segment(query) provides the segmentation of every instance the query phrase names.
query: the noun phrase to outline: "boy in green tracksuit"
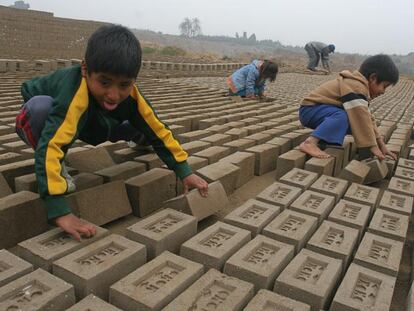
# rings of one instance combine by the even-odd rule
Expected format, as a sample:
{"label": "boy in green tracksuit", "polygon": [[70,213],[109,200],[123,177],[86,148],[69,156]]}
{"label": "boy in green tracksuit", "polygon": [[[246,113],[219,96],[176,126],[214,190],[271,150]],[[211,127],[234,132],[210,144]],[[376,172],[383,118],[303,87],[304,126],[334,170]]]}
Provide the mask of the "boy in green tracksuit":
{"label": "boy in green tracksuit", "polygon": [[141,66],[141,50],[139,42],[133,33],[123,26],[111,25],[99,28],[89,39],[84,60],[81,65],[59,70],[47,76],[36,78],[22,84],[22,93],[25,103],[16,119],[16,131],[21,138],[35,149],[35,170],[39,187],[39,192],[46,204],[48,218],[79,241],[81,235],[92,236],[96,231],[95,227],[72,215],[64,194],[74,191],[70,176],[67,174],[63,160],[69,148],[77,138],[89,144],[96,145],[106,141],[129,140],[143,135],[163,161],[182,179],[185,192],[191,187],[198,188],[202,196],[207,196],[208,183],[194,174],[186,161],[188,156],[167,126],[159,120],[150,103],[135,85],[135,81]]}

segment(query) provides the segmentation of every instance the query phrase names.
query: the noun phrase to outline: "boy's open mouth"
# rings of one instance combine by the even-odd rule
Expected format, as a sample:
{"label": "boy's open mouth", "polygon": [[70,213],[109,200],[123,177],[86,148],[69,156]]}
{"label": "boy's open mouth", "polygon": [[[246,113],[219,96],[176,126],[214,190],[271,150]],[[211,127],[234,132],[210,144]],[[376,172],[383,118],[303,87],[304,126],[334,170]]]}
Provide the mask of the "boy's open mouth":
{"label": "boy's open mouth", "polygon": [[116,103],[112,103],[104,101],[103,104],[104,109],[109,110],[113,110],[117,108],[118,104]]}

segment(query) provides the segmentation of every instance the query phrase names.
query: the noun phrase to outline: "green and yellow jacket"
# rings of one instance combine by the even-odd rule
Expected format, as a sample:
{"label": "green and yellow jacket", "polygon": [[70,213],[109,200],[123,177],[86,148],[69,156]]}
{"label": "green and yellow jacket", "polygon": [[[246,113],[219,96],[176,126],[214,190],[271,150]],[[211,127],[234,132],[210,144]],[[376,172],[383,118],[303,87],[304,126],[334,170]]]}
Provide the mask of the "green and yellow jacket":
{"label": "green and yellow jacket", "polygon": [[68,150],[75,140],[79,139],[89,144],[94,145],[107,141],[114,129],[121,123],[126,120],[146,136],[147,140],[151,143],[159,157],[182,179],[191,174],[191,169],[186,161],[188,156],[174,137],[168,126],[160,121],[150,103],[135,85],[129,97],[125,100],[113,111],[106,111],[100,107],[88,90],[85,78],[81,76],[80,65],[59,70],[49,75],[24,82],[21,91],[25,102],[35,95],[50,95],[54,100],[35,152],[35,171],[39,187],[39,194],[45,201],[49,219],[64,215],[71,212],[65,197],[68,187],[66,179],[62,175],[62,162]]}

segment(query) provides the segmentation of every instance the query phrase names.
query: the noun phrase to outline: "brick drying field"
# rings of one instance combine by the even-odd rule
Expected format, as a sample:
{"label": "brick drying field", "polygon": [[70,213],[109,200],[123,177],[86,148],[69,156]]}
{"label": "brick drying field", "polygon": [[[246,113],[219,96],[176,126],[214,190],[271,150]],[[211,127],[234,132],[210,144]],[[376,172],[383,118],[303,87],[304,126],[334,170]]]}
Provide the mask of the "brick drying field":
{"label": "brick drying field", "polygon": [[324,160],[308,157],[296,148],[312,132],[300,126],[297,110],[301,98],[314,87],[333,77],[288,73],[280,74],[267,91],[272,101],[236,100],[226,96],[225,78],[216,77],[159,79],[147,74],[138,81],[140,88],[189,154],[189,162],[195,173],[206,179],[210,185],[209,197],[203,200],[195,190],[182,197],[183,188],[173,172],[165,168],[155,152],[130,149],[126,142],[108,143],[95,147],[77,141],[65,159],[78,190],[68,196],[73,213],[99,226],[96,237],[76,242],[58,228],[52,228],[46,221],[45,210],[38,195],[34,168],[33,151],[21,142],[14,131],[14,119],[22,103],[19,88],[22,81],[33,76],[34,72],[0,73],[0,250],[0,310],[303,310],[404,310],[407,302],[413,309],[414,301],[410,291],[411,283],[413,229],[411,223],[414,194],[414,154],[412,142],[414,115],[414,81],[404,79],[372,102],[371,107],[390,149],[398,154],[398,162],[388,159],[382,163],[367,157],[366,151],[357,149],[351,136],[347,137],[343,146],[326,146],[332,157]]}

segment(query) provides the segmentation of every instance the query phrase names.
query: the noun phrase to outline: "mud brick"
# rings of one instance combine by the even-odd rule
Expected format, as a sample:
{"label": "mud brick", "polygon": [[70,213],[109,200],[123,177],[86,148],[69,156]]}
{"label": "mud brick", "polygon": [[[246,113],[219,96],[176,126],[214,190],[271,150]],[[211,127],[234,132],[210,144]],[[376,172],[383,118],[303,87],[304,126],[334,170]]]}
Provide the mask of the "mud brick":
{"label": "mud brick", "polygon": [[255,291],[262,289],[271,289],[276,278],[294,256],[294,247],[291,245],[276,241],[267,237],[259,235],[248,243],[232,256],[226,263],[224,267],[224,273],[226,274],[251,283],[255,285]]}
{"label": "mud brick", "polygon": [[351,264],[339,288],[336,293],[331,306],[331,310],[346,311],[368,310],[385,311],[390,310],[391,304],[396,278],[365,268],[355,264]]}
{"label": "mud brick", "polygon": [[72,210],[82,218],[97,225],[102,225],[122,217],[130,214],[132,211],[131,205],[128,199],[128,195],[123,181],[115,181],[77,192],[71,195],[73,202],[71,205]]}
{"label": "mud brick", "polygon": [[245,122],[246,126],[255,125],[258,123],[260,123],[260,120],[256,118],[252,117],[248,117],[246,118],[245,118],[241,121]]}
{"label": "mud brick", "polygon": [[183,126],[179,125],[172,124],[174,125],[169,126],[169,127],[172,132],[174,136],[176,136],[182,133],[186,132],[187,129]]}
{"label": "mud brick", "polygon": [[22,156],[21,154],[14,152],[5,152],[7,153],[0,154],[0,165],[8,164],[16,161],[21,160]]}
{"label": "mud brick", "polygon": [[227,213],[226,217],[222,220],[227,223],[250,231],[253,237],[261,233],[262,229],[272,221],[280,212],[280,207],[258,201],[253,199],[249,199],[249,200],[228,214]]}
{"label": "mud brick", "polygon": [[144,245],[129,240],[119,235],[112,234],[54,262],[53,265],[53,274],[62,279],[74,285],[77,300],[82,299],[91,293],[107,301],[108,297],[109,287],[114,283],[144,264],[146,261],[146,250]]}
{"label": "mud brick", "polygon": [[223,144],[223,147],[229,147],[232,153],[239,151],[244,151],[244,150],[249,148],[255,146],[255,142],[252,140],[242,138]]}
{"label": "mud brick", "polygon": [[388,169],[388,173],[386,177],[384,178],[389,179],[393,176],[396,165],[396,161],[390,157],[388,156],[386,156],[384,161],[386,164]]}
{"label": "mud brick", "polygon": [[230,163],[220,161],[220,162],[209,165],[196,171],[197,175],[201,176],[203,178],[209,183],[216,181],[220,181],[226,192],[228,196],[233,193],[236,187],[239,175],[240,168],[237,166]]}
{"label": "mud brick", "polygon": [[356,160],[352,160],[341,172],[338,177],[342,179],[348,180],[348,181],[360,184],[364,183],[371,170],[369,166],[362,162]]}
{"label": "mud brick", "polygon": [[81,242],[74,240],[70,235],[59,228],[55,228],[37,236],[21,242],[16,246],[15,251],[18,256],[33,264],[35,268],[41,268],[47,271],[51,272],[53,262],[67,255],[108,235],[109,231],[100,227],[96,227],[97,229],[96,235],[90,238],[82,238]]}
{"label": "mud brick", "polygon": [[159,168],[163,166],[164,164],[164,162],[159,158],[157,154],[153,153],[149,153],[149,154],[142,155],[134,158],[134,162],[135,161],[142,163],[146,165],[146,170],[150,170],[154,168]]}
{"label": "mud brick", "polygon": [[306,154],[298,150],[291,150],[281,155],[280,154],[277,160],[277,164],[276,179],[278,179],[293,168],[299,168],[303,169],[305,164],[306,158]]}
{"label": "mud brick", "polygon": [[357,147],[354,139],[353,136],[349,135],[345,136],[343,144],[346,146],[349,146],[349,154],[348,161],[351,161],[356,155],[357,151]]}
{"label": "mud brick", "polygon": [[411,169],[397,166],[394,176],[400,178],[410,180],[410,181],[414,181],[414,169]]}
{"label": "mud brick", "polygon": [[413,311],[414,309],[414,287],[412,283],[410,289],[410,290],[407,297],[406,306],[406,311]]}
{"label": "mud brick", "polygon": [[[4,197],[8,195],[12,194],[12,191],[9,186],[6,180],[0,172],[0,198]],[[254,166],[254,163],[253,164]]]}
{"label": "mud brick", "polygon": [[142,266],[110,287],[110,292],[109,297],[110,302],[123,310],[160,310],[169,303],[203,275],[203,266],[199,264],[166,251],[150,262]]}
{"label": "mud brick", "polygon": [[332,157],[326,159],[322,159],[314,157],[312,157],[312,158],[305,162],[305,170],[317,173],[319,175],[325,175],[332,176],[333,174],[335,159]]}
{"label": "mud brick", "polygon": [[205,130],[208,132],[208,135],[205,136],[208,136],[212,134],[210,133],[220,133],[227,134],[224,132],[228,131],[231,127],[228,125],[226,124],[222,124],[224,125],[215,125]]}
{"label": "mud brick", "polygon": [[401,157],[402,150],[402,146],[400,145],[398,145],[387,143],[386,146],[388,150],[396,154],[397,154],[398,157]]}
{"label": "mud brick", "polygon": [[231,153],[231,152],[230,148],[221,146],[214,146],[203,150],[193,154],[195,155],[195,156],[208,159],[209,164],[210,164],[214,163],[227,156]]}
{"label": "mud brick", "polygon": [[262,234],[271,238],[295,246],[295,253],[298,253],[304,246],[315,231],[318,225],[317,218],[315,217],[304,214],[289,210],[285,210],[280,214],[262,230]]}
{"label": "mud brick", "polygon": [[397,277],[403,252],[404,243],[367,232],[364,236],[355,255],[353,262],[370,269],[395,277]]}
{"label": "mud brick", "polygon": [[221,146],[226,143],[230,142],[232,139],[233,138],[229,135],[223,134],[216,133],[218,134],[214,134],[201,139],[200,140],[200,141],[204,141],[209,143],[213,146]]}
{"label": "mud brick", "polygon": [[344,159],[344,150],[339,148],[335,148],[329,147],[331,148],[326,148],[324,151],[336,159],[335,160],[334,171],[333,176],[338,176],[340,173],[343,167]]}
{"label": "mud brick", "polygon": [[177,136],[181,144],[182,143],[186,143],[200,139],[208,136],[212,134],[207,130],[196,130],[189,132],[180,134]]}
{"label": "mud brick", "polygon": [[244,129],[246,129],[248,131],[248,135],[250,135],[258,133],[263,131],[267,128],[265,126],[256,124],[254,125],[245,126]]}
{"label": "mud brick", "polygon": [[36,176],[35,172],[31,174],[23,175],[15,178],[15,190],[16,192],[23,191],[28,191],[36,193],[38,192],[38,185]]}
{"label": "mud brick", "polygon": [[100,168],[101,169],[102,169],[113,166],[115,163],[119,164],[127,161],[131,161],[136,157],[141,155],[146,154],[147,151],[139,150],[135,150],[131,148],[126,148],[117,150],[112,153],[113,159],[116,162]]}
{"label": "mud brick", "polygon": [[388,186],[388,190],[396,193],[410,196],[414,196],[414,181],[410,181],[408,180],[395,177],[392,177],[390,181]]}
{"label": "mud brick", "polygon": [[399,158],[398,161],[398,166],[407,168],[412,169],[414,169],[414,161],[412,160],[408,160],[403,158]]}
{"label": "mud brick", "polygon": [[229,135],[233,138],[231,139],[240,139],[245,137],[248,136],[248,131],[246,129],[242,128],[233,128],[225,132],[226,135]]}
{"label": "mud brick", "polygon": [[282,138],[286,138],[291,140],[293,148],[294,147],[295,147],[299,145],[299,144],[305,140],[307,135],[301,134],[302,133],[292,132],[288,132],[290,133],[286,133],[280,136]]}
{"label": "mud brick", "polygon": [[90,173],[80,173],[74,176],[73,175],[74,182],[76,186],[76,190],[79,191],[83,190],[97,186],[102,185],[104,181],[103,177],[101,176]]}
{"label": "mud brick", "polygon": [[[200,158],[195,156],[190,156],[187,158],[187,162],[193,172],[199,169],[208,165],[208,160],[204,158]],[[183,194],[184,190],[183,188],[183,184],[180,178],[177,175],[176,180],[176,189],[177,195],[179,195]],[[165,166],[164,164],[163,168],[167,168],[166,164]]]}
{"label": "mud brick", "polygon": [[22,191],[18,193],[6,196],[0,199],[0,249],[5,248],[9,248],[22,241],[46,231],[48,227],[47,220],[46,210],[44,206],[44,202],[40,199],[38,194],[26,191]]}
{"label": "mud brick", "polygon": [[343,272],[345,272],[351,260],[358,241],[359,234],[358,230],[329,221],[324,221],[308,242],[306,248],[321,254],[339,259],[343,262]]}
{"label": "mud brick", "polygon": [[361,185],[356,183],[352,183],[350,187],[348,189],[344,196],[344,199],[347,200],[362,204],[368,205],[372,207],[373,208],[375,208],[380,197],[379,196],[379,189],[377,188]]}
{"label": "mud brick", "polygon": [[41,269],[37,269],[37,270],[21,277],[0,288],[0,310],[47,310],[56,311],[65,310],[74,304],[75,304],[75,296],[73,286],[45,271]]}
{"label": "mud brick", "polygon": [[203,264],[206,272],[210,268],[214,268],[221,271],[226,261],[240,248],[251,239],[251,235],[250,231],[240,228],[221,222],[217,222],[196,235],[181,245],[180,255],[193,261]]}
{"label": "mud brick", "polygon": [[414,149],[411,149],[409,152],[408,158],[411,160],[414,160]]}
{"label": "mud brick", "polygon": [[312,190],[320,192],[326,194],[335,196],[337,202],[342,198],[344,194],[348,187],[348,181],[341,179],[324,175],[320,176],[318,180],[313,183],[309,189]]}
{"label": "mud brick", "polygon": [[276,182],[266,188],[260,193],[257,195],[256,199],[260,201],[278,206],[280,206],[282,210],[286,208],[300,195],[302,191],[300,188],[288,185],[282,183]]}
{"label": "mud brick", "polygon": [[310,306],[301,302],[280,295],[275,293],[268,290],[260,289],[256,295],[243,310],[246,311],[257,311],[276,310],[299,311],[309,311],[311,310]]}
{"label": "mud brick", "polygon": [[[207,119],[199,120],[199,128],[200,130],[204,130],[215,125],[220,125],[225,123],[225,119],[221,120],[218,118],[209,118]],[[188,129],[184,132],[188,132],[190,130]]]}
{"label": "mud brick", "polygon": [[134,161],[126,161],[126,162],[114,165],[104,169],[94,172],[94,174],[98,175],[103,177],[105,183],[117,180],[126,180],[133,177],[143,173],[146,171],[146,165],[143,163],[138,163]]}
{"label": "mud brick", "polygon": [[254,144],[264,144],[264,143],[272,138],[272,136],[268,134],[260,133],[257,133],[250,135],[244,138],[251,140],[252,140],[256,143]]}
{"label": "mud brick", "polygon": [[383,180],[388,174],[388,167],[386,162],[384,161],[380,161],[377,159],[367,159],[363,161],[363,163],[370,167],[369,173],[364,182],[366,184],[370,184],[379,181]]}
{"label": "mud brick", "polygon": [[127,238],[145,245],[147,249],[147,255],[148,259],[152,259],[167,250],[178,254],[181,244],[193,236],[197,233],[197,219],[194,217],[172,209],[167,208],[148,217],[127,228],[126,235]]}
{"label": "mud brick", "polygon": [[139,217],[143,217],[160,208],[163,202],[174,197],[176,193],[176,180],[175,175],[172,171],[156,168],[135,177],[130,178],[125,182],[129,199],[131,203],[134,215]]}
{"label": "mud brick", "polygon": [[193,216],[199,221],[207,217],[212,215],[221,210],[228,204],[228,200],[226,192],[220,181],[217,181],[209,184],[209,195],[205,198],[202,197],[197,189],[192,190],[186,195],[182,195],[167,201],[165,201],[163,207],[165,208],[169,208],[180,211]]}
{"label": "mud brick", "polygon": [[372,208],[368,205],[359,204],[357,203],[345,200],[340,200],[329,215],[328,220],[338,223],[342,225],[350,227],[358,230],[359,234],[359,240],[361,239],[369,220],[371,213]]}
{"label": "mud brick", "polygon": [[398,194],[385,190],[379,204],[379,208],[393,212],[398,213],[409,216],[411,216],[414,203],[414,198],[409,196]]}
{"label": "mud brick", "polygon": [[27,274],[33,271],[33,265],[18,257],[14,255],[8,251],[3,248],[0,252],[0,288],[10,282],[21,277],[22,276]]}
{"label": "mud brick", "polygon": [[65,159],[68,165],[77,169],[81,172],[87,172],[92,173],[101,169],[106,168],[115,164],[111,157],[106,149],[102,147],[92,148],[88,150],[77,152],[72,153],[68,153]]}
{"label": "mud brick", "polygon": [[[228,122],[226,125],[230,126],[232,128],[241,128],[245,126],[246,125],[245,122],[241,121],[231,121],[233,122]],[[224,133],[227,134],[229,133]],[[248,134],[247,132],[247,134],[246,137]]]}
{"label": "mud brick", "polygon": [[276,280],[274,290],[277,293],[290,298],[296,300],[309,304],[312,310],[324,309],[328,307],[341,272],[342,264],[340,260],[319,254],[306,249],[303,249],[289,264]]}
{"label": "mud brick", "polygon": [[239,167],[240,168],[239,173],[236,184],[236,189],[239,188],[250,180],[254,177],[255,159],[255,155],[248,152],[236,152],[220,160],[221,162],[225,162],[230,163]]}
{"label": "mud brick", "polygon": [[308,189],[317,179],[318,178],[318,174],[316,173],[297,168],[294,168],[279,179],[280,182],[288,184],[293,186],[298,187],[304,190]]}
{"label": "mud brick", "polygon": [[331,195],[322,194],[322,193],[309,190],[305,190],[289,207],[289,209],[316,217],[321,224],[323,220],[327,218],[328,215],[332,210],[335,203],[335,198]]}
{"label": "mud brick", "polygon": [[3,144],[3,147],[7,149],[13,153],[18,152],[20,152],[22,148],[23,149],[27,147],[26,143],[22,141],[14,141],[16,142],[11,142]]}
{"label": "mud brick", "polygon": [[276,137],[272,139],[268,141],[267,140],[267,144],[271,144],[275,145],[280,146],[280,154],[284,154],[288,152],[288,151],[292,149],[292,142],[290,139],[278,137]]}
{"label": "mud brick", "polygon": [[13,191],[14,185],[14,181],[16,177],[32,173],[34,173],[34,159],[28,159],[30,160],[25,160],[11,163],[4,165],[0,165],[0,173],[6,180],[9,186]]}
{"label": "mud brick", "polygon": [[120,311],[122,310],[108,303],[92,294],[90,294],[79,302],[71,307],[72,308],[67,309],[67,311],[89,311],[93,310],[108,311]]}
{"label": "mud brick", "polygon": [[194,306],[196,306],[201,310],[213,307],[217,310],[235,311],[244,309],[243,308],[253,296],[254,290],[253,285],[247,282],[231,277],[225,275],[214,269],[211,269],[162,310],[166,311],[189,310]]}
{"label": "mud brick", "polygon": [[276,168],[278,153],[279,155],[279,147],[274,145],[266,144],[262,144],[246,149],[246,152],[252,152],[255,156],[255,175],[260,176],[275,169]]}
{"label": "mud brick", "polygon": [[407,216],[395,213],[380,209],[377,209],[374,214],[368,228],[368,232],[382,236],[388,238],[404,242],[406,238],[409,224],[409,217]]}

